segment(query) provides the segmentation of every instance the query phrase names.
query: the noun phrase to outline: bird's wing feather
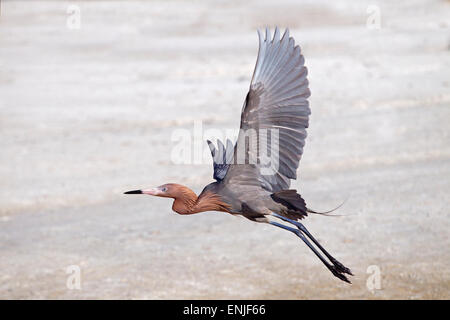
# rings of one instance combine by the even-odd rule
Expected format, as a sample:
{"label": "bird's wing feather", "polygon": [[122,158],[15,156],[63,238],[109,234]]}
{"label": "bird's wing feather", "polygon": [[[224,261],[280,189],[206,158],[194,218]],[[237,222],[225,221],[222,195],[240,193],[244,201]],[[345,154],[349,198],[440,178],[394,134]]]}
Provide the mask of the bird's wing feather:
{"label": "bird's wing feather", "polygon": [[[296,179],[296,172],[304,147],[310,112],[308,99],[310,92],[308,87],[307,72],[299,45],[295,46],[294,38],[290,37],[287,28],[280,41],[280,34],[277,27],[272,40],[268,28],[264,38],[259,30],[259,50],[256,64],[249,91],[245,100],[241,116],[240,132],[234,150],[234,162],[227,170],[225,181],[231,184],[236,183],[261,186],[266,190],[274,192],[290,188],[290,179]],[[268,155],[270,160],[264,159],[262,154],[263,148],[267,149],[263,155]],[[271,137],[265,138],[264,133]],[[265,147],[264,140],[268,141]]]}
{"label": "bird's wing feather", "polygon": [[208,145],[210,149],[213,160],[213,168],[214,172],[212,177],[218,181],[223,180],[228,170],[229,166],[232,162],[233,156],[233,144],[228,138],[226,146],[220,141],[222,140],[217,139],[217,150],[215,146],[211,141],[207,140]]}

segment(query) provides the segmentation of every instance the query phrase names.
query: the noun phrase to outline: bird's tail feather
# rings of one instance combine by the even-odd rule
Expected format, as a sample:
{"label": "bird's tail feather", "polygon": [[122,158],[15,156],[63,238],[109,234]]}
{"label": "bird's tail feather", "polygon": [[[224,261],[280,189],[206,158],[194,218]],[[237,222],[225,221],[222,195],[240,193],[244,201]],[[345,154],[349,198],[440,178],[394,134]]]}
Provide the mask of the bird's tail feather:
{"label": "bird's tail feather", "polygon": [[344,205],[347,199],[343,201],[340,205],[330,210],[323,212],[316,211],[306,207],[306,203],[299,193],[295,190],[291,189],[289,190],[284,190],[273,193],[271,196],[274,201],[279,203],[283,205],[288,213],[293,214],[293,217],[298,218],[302,218],[308,214],[308,213],[324,215],[325,216],[337,217],[342,215],[330,214],[338,209]]}
{"label": "bird's tail feather", "polygon": [[309,208],[306,208],[306,212],[310,213],[317,214],[334,217],[342,216],[343,215],[332,214],[328,214],[335,211],[344,205],[347,200],[348,199],[346,199],[338,206],[330,210],[323,212],[321,212],[315,211]]}
{"label": "bird's tail feather", "polygon": [[298,194],[296,190],[282,190],[271,194],[272,199],[276,202],[284,206],[287,213],[292,214],[292,218],[296,219],[300,218],[300,219],[307,215],[307,209],[306,204],[303,198]]}

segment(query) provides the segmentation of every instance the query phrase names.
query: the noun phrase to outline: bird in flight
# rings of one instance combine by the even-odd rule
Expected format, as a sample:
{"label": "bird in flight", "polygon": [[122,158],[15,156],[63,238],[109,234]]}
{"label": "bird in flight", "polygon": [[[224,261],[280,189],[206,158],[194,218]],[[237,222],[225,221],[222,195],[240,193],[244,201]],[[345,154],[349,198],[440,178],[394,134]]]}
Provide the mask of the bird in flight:
{"label": "bird in flight", "polygon": [[186,215],[209,211],[218,211],[236,215],[241,215],[255,222],[266,223],[293,233],[305,243],[331,272],[335,276],[341,280],[350,283],[346,275],[353,275],[351,271],[327,252],[299,220],[303,219],[310,213],[318,213],[308,208],[300,194],[295,190],[290,188],[290,181],[297,178],[296,172],[304,148],[310,112],[308,99],[310,95],[304,58],[299,47],[289,35],[288,28],[281,37],[278,27],[272,36],[267,27],[264,34],[258,30],[259,40],[259,48],[257,60],[249,90],[245,99],[241,115],[240,129],[236,143],[227,140],[226,145],[219,140],[216,147],[211,141],[207,141],[212,155],[215,182],[208,184],[198,196],[189,188],[180,184],[170,183],[156,187],[125,192],[125,194],[143,194],[174,199],[172,209],[179,214]]}

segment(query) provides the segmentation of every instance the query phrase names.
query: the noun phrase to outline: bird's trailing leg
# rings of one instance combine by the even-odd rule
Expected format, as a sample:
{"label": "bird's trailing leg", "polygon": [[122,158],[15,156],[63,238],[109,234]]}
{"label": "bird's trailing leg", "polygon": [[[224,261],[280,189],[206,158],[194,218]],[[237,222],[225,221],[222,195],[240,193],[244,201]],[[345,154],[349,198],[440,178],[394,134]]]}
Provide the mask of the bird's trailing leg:
{"label": "bird's trailing leg", "polygon": [[290,223],[294,225],[311,239],[316,245],[326,256],[332,263],[334,265],[342,272],[351,275],[353,275],[350,269],[346,268],[343,264],[338,261],[326,251],[314,237],[313,237],[302,223],[293,220],[277,214],[273,213],[272,215],[278,218]]}
{"label": "bird's trailing leg", "polygon": [[[271,224],[289,231],[292,232],[302,239],[308,246],[319,258],[324,264],[335,276],[344,281],[351,283],[344,274],[345,273],[351,275],[353,275],[351,271],[329,254],[320,244],[309,232],[304,225],[298,222],[279,215],[274,213],[272,215],[276,217],[292,224],[296,226],[298,230],[276,222],[268,222]],[[317,247],[321,250],[330,261],[332,265],[324,258],[308,240],[305,235],[312,240]]]}

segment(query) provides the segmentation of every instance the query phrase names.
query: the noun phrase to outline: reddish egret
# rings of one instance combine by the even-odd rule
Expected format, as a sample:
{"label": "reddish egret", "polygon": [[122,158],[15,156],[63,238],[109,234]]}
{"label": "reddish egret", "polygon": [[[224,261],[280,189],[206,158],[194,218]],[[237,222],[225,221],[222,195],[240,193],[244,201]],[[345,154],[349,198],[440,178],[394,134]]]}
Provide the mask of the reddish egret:
{"label": "reddish egret", "polygon": [[242,109],[239,135],[235,144],[228,140],[226,146],[218,139],[216,148],[214,144],[207,140],[213,159],[214,177],[216,181],[206,186],[199,196],[186,186],[170,183],[153,188],[124,192],[128,194],[145,194],[174,199],[172,209],[176,212],[183,215],[209,211],[219,211],[243,216],[253,221],[270,224],[293,233],[302,240],[337,278],[350,283],[346,275],[352,275],[350,270],[330,255],[298,220],[303,219],[309,213],[318,213],[306,207],[306,203],[296,190],[290,189],[290,180],[297,178],[296,172],[303,151],[309,119],[310,111],[308,99],[310,95],[304,58],[287,29],[281,37],[277,27],[272,38],[270,31],[266,28],[265,37],[259,30],[259,49],[256,64],[248,93]]}

